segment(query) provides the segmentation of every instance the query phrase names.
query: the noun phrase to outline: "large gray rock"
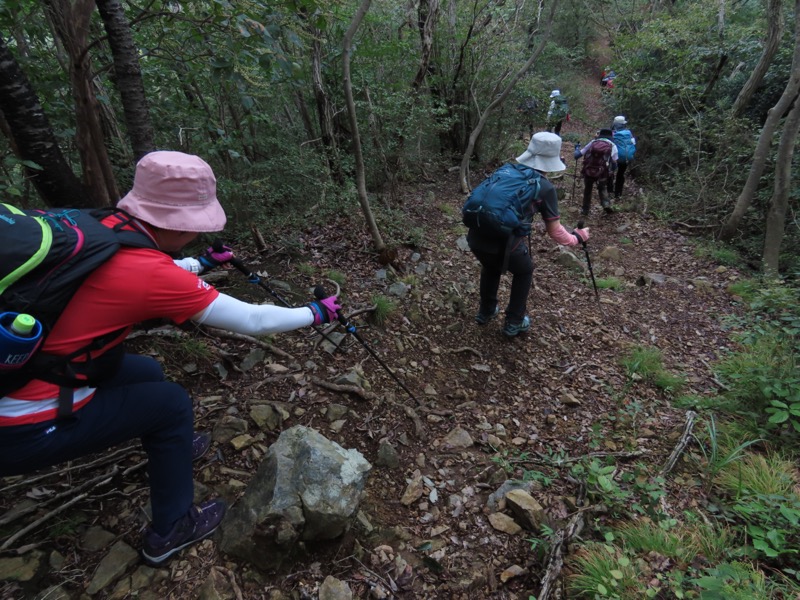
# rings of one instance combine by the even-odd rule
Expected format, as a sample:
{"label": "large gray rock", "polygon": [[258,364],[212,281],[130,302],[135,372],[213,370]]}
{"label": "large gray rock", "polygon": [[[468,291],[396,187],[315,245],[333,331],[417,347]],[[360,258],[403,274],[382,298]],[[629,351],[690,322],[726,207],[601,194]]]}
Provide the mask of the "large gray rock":
{"label": "large gray rock", "polygon": [[260,568],[268,569],[275,568],[304,541],[335,539],[346,531],[355,517],[371,466],[358,451],[345,449],[308,427],[295,426],[283,432],[271,447],[239,502],[227,514],[222,524],[220,547],[224,552],[247,561]]}

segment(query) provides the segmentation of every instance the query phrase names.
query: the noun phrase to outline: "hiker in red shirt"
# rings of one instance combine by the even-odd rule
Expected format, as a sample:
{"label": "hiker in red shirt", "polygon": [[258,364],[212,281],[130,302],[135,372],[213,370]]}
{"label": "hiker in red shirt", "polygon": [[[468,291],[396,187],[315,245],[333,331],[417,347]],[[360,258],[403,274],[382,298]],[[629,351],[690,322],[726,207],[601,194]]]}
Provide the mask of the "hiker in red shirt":
{"label": "hiker in red shirt", "polygon": [[168,318],[179,324],[190,321],[244,334],[263,335],[334,321],[340,308],[334,295],[297,308],[249,304],[219,292],[196,275],[198,270],[228,262],[233,256],[228,249],[218,253],[210,249],[198,260],[173,261],[167,253],[178,252],[202,233],[222,231],[227,218],[216,196],[216,180],[210,166],[198,157],[178,152],[161,151],[149,153],[138,162],[132,189],[117,205],[132,216],[132,226],[148,234],[159,249],[124,247],[91,273],[66,306],[44,343],[44,353],[65,356],[100,338],[105,340],[104,346],[91,353],[91,360],[107,369],[105,378],[93,386],[67,388],[67,411],[59,403],[59,386],[36,379],[0,399],[0,476],[21,474],[97,452],[138,437],[148,457],[147,467],[151,494],[152,522],[144,534],[142,555],[147,563],[160,565],[177,551],[210,535],[220,523],[227,507],[220,499],[193,505],[192,461],[209,449],[210,436],[194,433],[192,401],[183,386],[166,380],[160,364],[151,357],[123,353],[121,344],[136,323],[156,318]]}

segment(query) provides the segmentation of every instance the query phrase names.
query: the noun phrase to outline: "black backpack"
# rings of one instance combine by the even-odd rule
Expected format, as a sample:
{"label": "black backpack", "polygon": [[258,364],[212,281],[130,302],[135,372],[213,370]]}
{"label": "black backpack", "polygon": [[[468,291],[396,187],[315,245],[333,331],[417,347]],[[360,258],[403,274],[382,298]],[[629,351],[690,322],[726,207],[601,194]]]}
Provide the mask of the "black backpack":
{"label": "black backpack", "polygon": [[611,157],[613,146],[612,142],[604,138],[598,138],[592,141],[588,151],[584,156],[581,174],[586,177],[594,179],[607,179],[609,175],[609,164]]}
{"label": "black backpack", "polygon": [[[103,355],[102,360],[89,360],[89,353],[102,348],[121,334],[122,330],[95,339],[90,344],[67,356],[48,355],[38,350],[72,297],[89,274],[110,258],[123,246],[157,249],[151,237],[141,230],[122,230],[128,224],[137,227],[128,214],[118,209],[109,208],[92,210],[69,208],[42,210],[22,210],[8,204],[0,204],[0,314],[24,313],[33,316],[41,327],[43,340],[23,362],[6,361],[0,355],[0,397],[20,388],[32,379],[41,379],[68,389],[92,384],[112,375],[122,356],[122,349]],[[99,222],[112,214],[117,222],[111,227]],[[75,362],[76,358],[86,356],[87,361]]]}

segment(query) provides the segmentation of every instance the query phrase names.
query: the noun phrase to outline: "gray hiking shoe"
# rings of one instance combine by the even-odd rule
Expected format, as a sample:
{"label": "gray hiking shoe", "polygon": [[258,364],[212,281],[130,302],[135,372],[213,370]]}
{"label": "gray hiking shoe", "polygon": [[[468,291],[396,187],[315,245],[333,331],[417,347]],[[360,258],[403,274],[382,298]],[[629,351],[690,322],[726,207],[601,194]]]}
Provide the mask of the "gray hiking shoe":
{"label": "gray hiking shoe", "polygon": [[609,201],[604,201],[601,205],[604,210],[606,214],[610,214],[614,212]]}
{"label": "gray hiking shoe", "polygon": [[503,329],[503,332],[506,336],[511,337],[517,336],[518,334],[523,333],[528,331],[530,326],[530,321],[528,316],[525,316],[521,322],[515,324],[507,322],[506,323]]}
{"label": "gray hiking shoe", "polygon": [[476,313],[475,320],[478,325],[483,325],[487,323],[499,314],[499,307],[496,307],[493,313],[487,314],[480,312]]}

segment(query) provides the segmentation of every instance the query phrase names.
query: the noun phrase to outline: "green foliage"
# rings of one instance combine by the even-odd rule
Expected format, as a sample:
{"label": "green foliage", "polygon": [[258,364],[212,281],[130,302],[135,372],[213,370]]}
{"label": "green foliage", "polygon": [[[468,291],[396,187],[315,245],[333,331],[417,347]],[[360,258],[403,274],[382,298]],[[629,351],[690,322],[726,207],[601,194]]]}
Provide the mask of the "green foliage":
{"label": "green foliage", "polygon": [[742,262],[739,254],[735,249],[720,242],[712,242],[711,241],[698,243],[695,248],[695,255],[702,258],[709,258],[720,264],[728,266],[734,266],[738,265]]}
{"label": "green foliage", "polygon": [[383,295],[378,294],[371,297],[371,301],[375,308],[371,315],[372,320],[376,325],[383,326],[386,322],[397,309],[397,305],[390,299]]}
{"label": "green foliage", "polygon": [[667,372],[668,371],[660,370],[653,377],[653,382],[655,386],[669,393],[679,393],[685,387],[686,383],[685,377]]}
{"label": "green foliage", "polygon": [[631,380],[645,379],[653,382],[655,386],[669,393],[679,393],[685,386],[686,382],[685,377],[668,372],[663,367],[661,352],[656,348],[641,346],[634,346],[630,351],[620,358],[620,363],[626,370]]}
{"label": "green foliage", "polygon": [[766,435],[784,435],[800,432],[800,332],[800,313],[797,290],[778,284],[765,284],[755,290],[743,285],[741,290],[748,299],[751,312],[742,319],[732,319],[730,323],[743,329],[737,336],[743,345],[739,351],[730,355],[718,364],[717,370],[721,378],[729,384],[725,396],[736,404],[741,413],[755,416]]}
{"label": "green foliage", "polygon": [[328,270],[325,274],[326,278],[331,280],[342,286],[346,283],[346,275],[340,271],[334,270]]}
{"label": "green foliage", "polygon": [[712,413],[705,423],[705,443],[700,443],[700,448],[706,460],[706,467],[709,473],[709,485],[713,482],[720,471],[744,456],[744,451],[750,446],[761,441],[760,439],[746,441],[738,443],[729,439],[717,429],[716,420]]}
{"label": "green foliage", "polygon": [[634,592],[638,587],[635,569],[630,565],[630,560],[612,545],[592,543],[582,548],[574,561],[574,568],[575,574],[568,578],[567,586],[570,591],[570,597],[593,599],[613,599],[624,600],[636,597]]}
{"label": "green foliage", "polygon": [[309,263],[302,262],[295,265],[296,270],[300,273],[306,276],[313,276],[315,272],[315,267]]}
{"label": "green foliage", "polygon": [[617,468],[615,464],[604,464],[597,458],[576,463],[570,470],[572,477],[585,481],[587,497],[591,502],[601,502],[607,505],[612,512],[621,512],[630,496],[630,492],[622,488],[613,476]]}
{"label": "green foliage", "polygon": [[631,349],[629,353],[621,358],[620,362],[626,369],[629,376],[637,375],[643,378],[650,377],[659,372],[663,369],[661,354],[658,349],[641,346],[636,346]]}
{"label": "green foliage", "polygon": [[618,278],[614,277],[610,277],[608,278],[596,278],[596,284],[599,289],[610,289],[616,291],[623,289],[625,286],[623,281]]}
{"label": "green foliage", "polygon": [[723,513],[729,517],[738,519],[746,523],[746,532],[749,537],[753,555],[777,565],[787,566],[797,569],[800,565],[798,554],[800,550],[800,500],[794,493],[788,496],[756,494],[744,494],[723,508]]}
{"label": "green foliage", "polygon": [[734,463],[726,464],[720,469],[715,481],[718,488],[730,496],[740,496],[746,494],[790,496],[799,483],[795,474],[794,462],[772,453],[766,454],[747,453],[744,457]]}

